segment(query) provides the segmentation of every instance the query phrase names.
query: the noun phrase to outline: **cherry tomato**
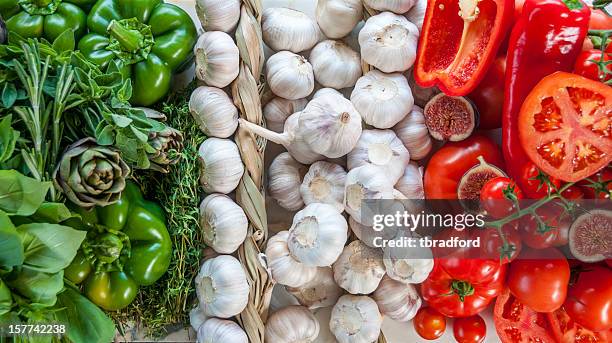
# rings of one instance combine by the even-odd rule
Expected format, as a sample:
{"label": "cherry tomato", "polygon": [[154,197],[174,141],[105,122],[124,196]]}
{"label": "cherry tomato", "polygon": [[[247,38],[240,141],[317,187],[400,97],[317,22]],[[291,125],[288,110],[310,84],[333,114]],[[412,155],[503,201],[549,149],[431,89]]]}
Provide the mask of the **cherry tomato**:
{"label": "cherry tomato", "polygon": [[446,329],[446,318],[436,310],[430,307],[421,307],[418,311],[416,315],[413,320],[413,324],[416,332],[423,338],[427,340],[434,340],[442,336]]}
{"label": "cherry tomato", "polygon": [[486,335],[486,326],[485,322],[481,316],[476,315],[471,317],[459,318],[455,319],[453,325],[453,333],[455,340],[459,343],[479,343],[483,342]]}
{"label": "cherry tomato", "polygon": [[583,265],[575,268],[574,271],[576,278],[569,288],[567,298],[564,304],[564,308],[568,315],[579,324],[590,330],[597,331],[612,329],[612,270],[607,267],[596,265]]}
{"label": "cherry tomato", "polygon": [[569,229],[572,223],[572,219],[560,205],[552,202],[543,206],[535,211],[540,218],[548,227],[538,225],[539,221],[530,214],[521,218],[521,238],[524,244],[534,249],[542,249],[554,246],[562,246],[568,244],[569,233]]}
{"label": "cherry tomato", "polygon": [[583,191],[580,187],[576,186],[571,186],[565,190],[561,193],[562,196],[567,199],[574,200],[582,199],[586,196],[585,195]]}
{"label": "cherry tomato", "polygon": [[513,295],[521,302],[537,312],[551,312],[556,310],[561,307],[566,298],[568,284],[570,276],[570,272],[569,265],[565,257],[559,251],[554,248],[550,248],[542,250],[524,249],[518,259],[511,263],[508,274],[508,287]]}
{"label": "cherry tomato", "polygon": [[507,246],[504,246],[503,241],[497,229],[493,228],[487,228],[480,230],[481,244],[485,258],[496,259],[500,259],[503,264],[509,263],[519,255],[522,248],[522,243],[516,224],[508,224],[501,228],[505,237],[507,242]]}
{"label": "cherry tomato", "polygon": [[593,176],[589,177],[589,179],[598,183],[601,183],[601,188],[597,188],[590,182],[586,180],[580,181],[578,184],[583,192],[586,199],[610,199],[612,192],[612,167],[607,167]]}
{"label": "cherry tomato", "polygon": [[[612,79],[612,74],[607,74],[604,79],[604,74],[601,72],[599,67],[594,61],[602,61],[602,54],[601,50],[595,49],[591,49],[586,51],[582,51],[578,56],[574,68],[574,73],[596,81],[600,81],[604,82],[608,80]],[[612,58],[606,52],[603,56],[603,61],[608,61],[612,60]],[[608,64],[607,69],[612,72],[612,64]]]}
{"label": "cherry tomato", "polygon": [[569,316],[563,307],[551,313],[546,314],[551,327],[551,331],[558,342],[565,343],[605,343],[612,342],[612,329],[596,332],[589,330],[576,322]]}
{"label": "cherry tomato", "polygon": [[503,218],[516,211],[516,207],[514,203],[505,196],[504,192],[509,192],[515,196],[517,200],[524,199],[523,194],[514,181],[506,177],[496,177],[486,182],[481,190],[480,199],[482,208],[491,216],[495,218]]}
{"label": "cherry tomato", "polygon": [[612,17],[606,15],[603,11],[599,10],[591,10],[591,14],[589,22],[589,29],[594,30],[604,30],[612,28]]}
{"label": "cherry tomato", "polygon": [[467,96],[474,102],[479,114],[479,127],[482,129],[495,129],[501,127],[501,120],[504,97],[505,64],[505,56],[497,56],[484,78],[471,94]]}
{"label": "cherry tomato", "polygon": [[[523,186],[521,189],[525,196],[531,199],[539,199],[545,197],[549,191],[553,191],[548,184],[542,184],[537,178],[540,172],[536,165],[531,162],[529,162],[523,167],[523,171],[521,177],[521,182],[518,182]],[[558,189],[561,185],[561,181],[555,178],[548,176],[551,182],[555,189]]]}

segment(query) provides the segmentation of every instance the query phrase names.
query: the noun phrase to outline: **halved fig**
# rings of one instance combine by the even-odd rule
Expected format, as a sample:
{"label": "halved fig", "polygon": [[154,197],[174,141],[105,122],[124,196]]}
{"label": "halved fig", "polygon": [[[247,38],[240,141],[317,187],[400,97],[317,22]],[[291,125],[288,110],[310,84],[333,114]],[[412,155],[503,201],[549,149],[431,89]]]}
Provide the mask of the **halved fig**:
{"label": "halved fig", "polygon": [[499,168],[486,162],[482,156],[478,156],[479,164],[475,165],[464,174],[460,180],[457,191],[458,200],[468,200],[461,202],[465,207],[472,210],[479,210],[478,202],[482,188],[486,182],[496,177],[505,176],[507,175]]}
{"label": "halved fig", "polygon": [[440,93],[429,100],[424,109],[425,123],[432,137],[438,140],[459,141],[466,139],[472,134],[476,124],[476,118],[474,108],[470,102],[465,97],[456,97],[450,96]]}
{"label": "halved fig", "polygon": [[570,228],[569,235],[569,245],[571,253],[579,260],[585,262],[598,262],[612,257],[612,211],[600,209],[596,209],[582,215],[576,219]]}

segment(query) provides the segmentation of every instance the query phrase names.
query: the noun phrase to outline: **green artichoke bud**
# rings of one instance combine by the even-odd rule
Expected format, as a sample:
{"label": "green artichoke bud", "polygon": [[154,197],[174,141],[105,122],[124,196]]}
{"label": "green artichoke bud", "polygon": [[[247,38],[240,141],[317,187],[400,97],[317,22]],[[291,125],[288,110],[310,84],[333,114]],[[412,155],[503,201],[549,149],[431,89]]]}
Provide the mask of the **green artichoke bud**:
{"label": "green artichoke bud", "polygon": [[180,159],[180,154],[183,148],[183,136],[181,132],[171,127],[167,127],[160,132],[153,132],[149,134],[149,145],[156,151],[149,154],[148,157],[151,163],[151,169],[166,173],[168,172],[165,166],[176,164]]}
{"label": "green artichoke bud", "polygon": [[99,146],[93,138],[86,138],[75,142],[67,148],[53,175],[55,187],[63,192],[68,199],[79,206],[86,208],[97,206],[105,206],[117,202],[125,186],[130,170],[117,151],[109,147]]}

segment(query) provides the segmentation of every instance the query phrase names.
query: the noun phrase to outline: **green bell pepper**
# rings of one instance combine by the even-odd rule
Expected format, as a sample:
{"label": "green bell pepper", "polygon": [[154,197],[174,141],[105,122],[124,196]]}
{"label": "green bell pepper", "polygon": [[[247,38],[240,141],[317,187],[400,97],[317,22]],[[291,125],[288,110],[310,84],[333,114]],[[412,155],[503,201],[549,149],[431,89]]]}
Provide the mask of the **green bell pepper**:
{"label": "green bell pepper", "polygon": [[70,29],[75,33],[75,41],[85,35],[87,28],[87,14],[84,9],[96,0],[0,0],[0,13],[6,22],[7,30],[14,32],[25,38],[45,38],[47,41],[52,42],[65,31]]}
{"label": "green bell pepper", "polygon": [[77,255],[70,265],[64,271],[64,277],[76,284],[83,284],[85,294],[93,302],[105,310],[118,310],[126,307],[133,301],[137,294],[139,286],[154,284],[167,270],[170,263],[172,245],[170,237],[165,225],[165,219],[161,208],[155,203],[144,200],[139,188],[136,184],[129,181],[120,199],[117,203],[103,207],[98,207],[88,210],[80,208],[75,210],[81,217],[68,220],[66,224],[82,230],[87,230],[88,234]]}
{"label": "green bell pepper", "polygon": [[91,61],[103,67],[115,62],[125,77],[131,78],[132,92],[131,102],[136,105],[148,106],[162,99],[170,89],[172,76],[190,57],[197,38],[197,31],[193,22],[189,15],[179,7],[165,3],[161,0],[99,0],[92,9],[88,17],[88,27],[90,31],[78,44],[79,50]]}

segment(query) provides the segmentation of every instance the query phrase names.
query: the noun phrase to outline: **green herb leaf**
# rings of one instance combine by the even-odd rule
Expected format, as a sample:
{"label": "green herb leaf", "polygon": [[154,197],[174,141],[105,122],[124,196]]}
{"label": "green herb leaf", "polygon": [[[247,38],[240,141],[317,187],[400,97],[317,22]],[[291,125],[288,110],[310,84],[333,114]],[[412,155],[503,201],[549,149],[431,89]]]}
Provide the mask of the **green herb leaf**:
{"label": "green herb leaf", "polygon": [[112,145],[114,142],[114,129],[112,125],[105,125],[104,126],[105,122],[100,122],[100,125],[97,126],[103,128],[100,130],[96,130],[96,140],[99,145],[108,146]]}
{"label": "green herb leaf", "polygon": [[23,264],[25,256],[24,255],[21,239],[10,219],[6,213],[0,210],[0,268],[3,269],[8,270],[16,266]]}
{"label": "green herb leaf", "polygon": [[113,341],[115,333],[115,327],[113,321],[98,307],[82,295],[72,289],[68,288],[58,295],[58,300],[55,307],[59,309],[56,313],[56,317],[59,323],[66,324],[67,330],[66,337],[74,343],[105,343]]}
{"label": "green herb leaf", "polygon": [[13,115],[9,114],[0,121],[0,163],[5,162],[10,159],[13,155],[15,148],[16,143],[20,135],[18,131],[14,130],[11,126],[12,122],[12,116]]}
{"label": "green herb leaf", "polygon": [[36,212],[43,202],[47,193],[52,186],[51,182],[41,182],[35,179],[25,176],[14,170],[0,170],[0,209],[6,212],[10,215],[28,216]]}
{"label": "green herb leaf", "polygon": [[75,42],[74,33],[72,29],[67,29],[56,38],[52,44],[54,50],[60,53],[68,51],[74,51],[76,43]]}
{"label": "green herb leaf", "polygon": [[18,93],[16,88],[14,84],[10,82],[6,82],[4,86],[2,92],[1,99],[3,107],[8,108],[12,107],[15,103],[18,97]]}
{"label": "green herb leaf", "polygon": [[64,288],[63,271],[51,274],[43,273],[24,267],[17,273],[15,279],[6,280],[7,284],[23,296],[30,299],[33,304],[39,304],[46,307],[55,305],[57,298],[57,294]]}
{"label": "green herb leaf", "polygon": [[121,128],[124,128],[129,127],[133,120],[125,116],[116,114],[111,114],[111,117],[115,125],[116,125]]}
{"label": "green herb leaf", "polygon": [[47,202],[42,204],[39,208],[30,218],[35,222],[42,222],[47,223],[58,224],[63,222],[68,219],[78,217],[78,215],[74,214],[67,208],[65,204],[61,203],[51,203]]}
{"label": "green herb leaf", "polygon": [[11,292],[7,285],[0,279],[0,316],[2,316],[11,311],[12,303],[13,303],[12,298]]}

